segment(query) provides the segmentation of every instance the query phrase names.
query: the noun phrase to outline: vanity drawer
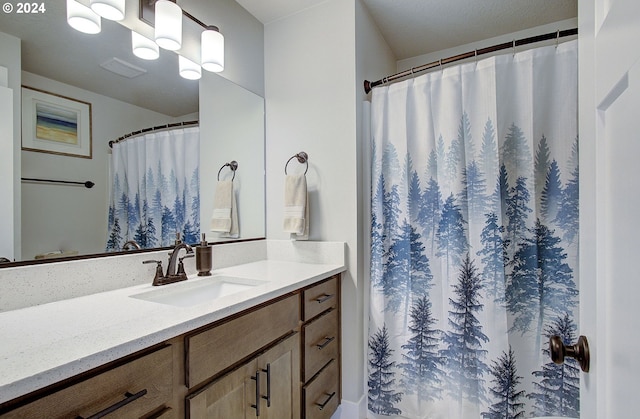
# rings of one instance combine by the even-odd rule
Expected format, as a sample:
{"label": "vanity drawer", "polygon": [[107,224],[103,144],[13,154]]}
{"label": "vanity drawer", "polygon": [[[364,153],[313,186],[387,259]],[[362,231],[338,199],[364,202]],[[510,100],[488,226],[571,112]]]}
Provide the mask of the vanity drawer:
{"label": "vanity drawer", "polygon": [[334,359],[319,375],[304,388],[303,393],[305,413],[305,419],[329,419],[335,411],[339,403],[339,385],[338,362]]}
{"label": "vanity drawer", "polygon": [[[86,418],[110,408],[114,409],[107,417],[112,418],[139,418],[163,409],[172,397],[173,373],[173,355],[171,346],[166,346],[149,354],[87,379],[41,398],[2,415],[1,419],[17,418]],[[161,416],[166,419],[175,417],[175,414]]]}
{"label": "vanity drawer", "polygon": [[335,308],[305,326],[304,331],[304,382],[309,380],[323,367],[330,361],[338,358],[338,312]]}
{"label": "vanity drawer", "polygon": [[303,320],[307,321],[311,319],[329,308],[336,307],[337,301],[337,285],[338,283],[336,275],[328,280],[303,291],[304,316]]}
{"label": "vanity drawer", "polygon": [[299,319],[299,295],[293,295],[275,302],[198,333],[185,337],[187,359],[186,368],[186,386],[190,388],[212,377],[274,341],[289,333],[298,327]]}

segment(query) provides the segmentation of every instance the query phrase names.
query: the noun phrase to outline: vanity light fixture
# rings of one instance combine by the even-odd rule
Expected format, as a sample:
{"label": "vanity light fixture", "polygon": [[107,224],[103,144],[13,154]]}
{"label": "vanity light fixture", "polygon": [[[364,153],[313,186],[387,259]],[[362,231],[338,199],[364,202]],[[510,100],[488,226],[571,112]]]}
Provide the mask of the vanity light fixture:
{"label": "vanity light fixture", "polygon": [[94,12],[91,8],[74,0],[67,0],[67,20],[69,25],[78,31],[89,34],[98,34],[101,30],[101,19],[99,15]]}
{"label": "vanity light fixture", "polygon": [[197,80],[201,78],[201,66],[198,64],[180,55],[179,56],[179,72],[180,76],[186,79],[193,80]]}
{"label": "vanity light fixture", "polygon": [[132,50],[134,54],[138,57],[147,60],[156,60],[159,56],[159,47],[153,40],[149,39],[142,35],[134,31],[131,31],[132,39]]}
{"label": "vanity light fixture", "polygon": [[110,20],[117,21],[124,19],[125,13],[125,0],[91,0],[90,5],[91,9],[100,16]]}
{"label": "vanity light fixture", "polygon": [[168,0],[158,0],[155,5],[155,41],[161,48],[174,51],[180,49],[182,44],[182,9],[175,2]]}
{"label": "vanity light fixture", "polygon": [[205,31],[202,32],[201,37],[201,65],[205,70],[213,72],[220,72],[224,70],[224,37],[216,26],[208,26]]}

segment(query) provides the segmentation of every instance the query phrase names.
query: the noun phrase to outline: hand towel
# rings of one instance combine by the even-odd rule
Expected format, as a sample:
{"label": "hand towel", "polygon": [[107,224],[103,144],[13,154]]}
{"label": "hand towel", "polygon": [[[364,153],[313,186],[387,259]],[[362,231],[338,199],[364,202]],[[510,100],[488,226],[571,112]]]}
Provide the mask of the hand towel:
{"label": "hand towel", "polygon": [[308,196],[306,178],[303,173],[298,175],[286,175],[285,180],[284,207],[284,231],[291,233],[291,239],[305,240],[308,239],[309,225],[309,213]]}
{"label": "hand towel", "polygon": [[236,201],[236,196],[235,191],[233,187],[233,183],[232,181],[231,202],[231,226],[229,232],[225,232],[221,234],[222,237],[237,238],[239,237],[238,217]]}
{"label": "hand towel", "polygon": [[232,218],[233,190],[233,184],[231,180],[223,180],[217,182],[215,191],[213,212],[211,222],[211,231],[230,233],[232,225]]}

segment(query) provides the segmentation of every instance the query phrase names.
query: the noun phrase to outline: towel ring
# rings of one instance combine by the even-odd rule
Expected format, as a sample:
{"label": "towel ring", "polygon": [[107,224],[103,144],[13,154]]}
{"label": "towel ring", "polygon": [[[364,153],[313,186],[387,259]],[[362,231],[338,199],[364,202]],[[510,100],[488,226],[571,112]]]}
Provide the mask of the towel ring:
{"label": "towel ring", "polygon": [[302,151],[301,151],[287,160],[284,171],[285,171],[285,175],[287,175],[287,167],[289,163],[292,159],[296,158],[300,164],[306,164],[306,167],[304,173],[305,176],[308,170],[308,156],[306,152]]}
{"label": "towel ring", "polygon": [[217,179],[219,182],[220,178],[220,174],[223,168],[228,166],[233,173],[232,181],[235,179],[236,171],[238,167],[238,163],[235,160],[228,163],[225,163],[219,170],[217,175]]}

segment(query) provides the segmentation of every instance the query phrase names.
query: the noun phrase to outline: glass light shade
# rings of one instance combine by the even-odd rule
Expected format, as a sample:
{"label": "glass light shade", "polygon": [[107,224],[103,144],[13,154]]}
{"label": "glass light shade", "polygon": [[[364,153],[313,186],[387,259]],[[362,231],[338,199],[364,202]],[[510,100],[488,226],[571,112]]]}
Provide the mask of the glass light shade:
{"label": "glass light shade", "polygon": [[155,7],[155,41],[161,48],[169,50],[177,50],[181,48],[182,40],[182,9],[175,3],[168,0],[157,0]]}
{"label": "glass light shade", "polygon": [[201,78],[201,66],[198,64],[184,57],[179,55],[179,72],[180,76],[186,79],[193,80],[197,80]]}
{"label": "glass light shade", "polygon": [[89,34],[95,34],[101,32],[101,18],[90,8],[74,0],[67,0],[67,20],[69,25],[78,31]]}
{"label": "glass light shade", "polygon": [[215,72],[220,72],[224,70],[224,37],[218,30],[212,29],[203,30],[201,37],[201,56],[202,68],[208,71]]}
{"label": "glass light shade", "polygon": [[135,55],[140,58],[147,60],[156,60],[159,56],[159,47],[154,41],[143,36],[132,30],[132,50]]}
{"label": "glass light shade", "polygon": [[124,19],[125,13],[125,0],[91,0],[90,5],[91,9],[100,16],[110,20],[117,21]]}

